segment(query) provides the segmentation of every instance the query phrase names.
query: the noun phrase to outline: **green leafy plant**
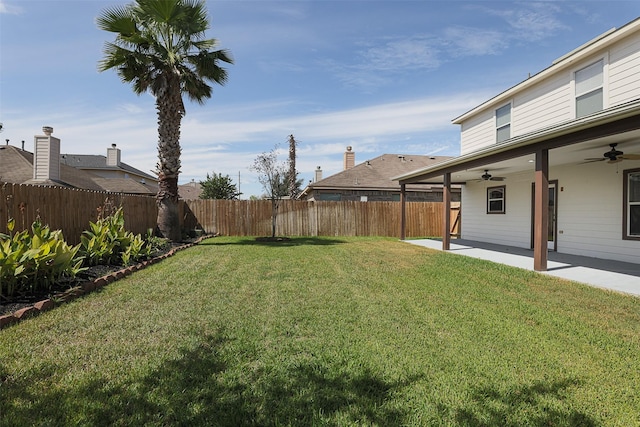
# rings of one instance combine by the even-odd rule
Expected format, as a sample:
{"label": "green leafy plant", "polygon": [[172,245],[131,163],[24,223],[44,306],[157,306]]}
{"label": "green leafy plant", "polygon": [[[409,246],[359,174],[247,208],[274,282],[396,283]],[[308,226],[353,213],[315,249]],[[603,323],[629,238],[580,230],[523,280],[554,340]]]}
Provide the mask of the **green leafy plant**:
{"label": "green leafy plant", "polygon": [[119,264],[122,260],[122,255],[130,245],[134,237],[133,233],[126,231],[124,224],[123,208],[118,208],[114,213],[105,217],[98,218],[96,222],[90,222],[90,229],[85,231],[81,237],[81,253],[84,257],[88,265],[111,264]]}
{"label": "green leafy plant", "polygon": [[95,223],[90,222],[90,229],[85,231],[81,237],[81,247],[80,252],[89,266],[104,264],[115,265],[129,265],[142,259],[150,258],[155,253],[164,249],[169,244],[168,240],[153,236],[152,231],[148,231],[145,239],[139,234],[135,235],[125,229],[123,208],[119,208],[110,215],[98,219]]}
{"label": "green leafy plant", "polygon": [[71,246],[66,243],[61,230],[51,231],[49,227],[42,224],[38,218],[33,223],[30,230],[24,230],[14,234],[15,220],[11,218],[6,225],[10,234],[0,236],[0,297],[11,297],[18,294],[48,289],[55,283],[62,281],[65,277],[74,278],[82,269],[82,259],[77,258],[80,245]]}

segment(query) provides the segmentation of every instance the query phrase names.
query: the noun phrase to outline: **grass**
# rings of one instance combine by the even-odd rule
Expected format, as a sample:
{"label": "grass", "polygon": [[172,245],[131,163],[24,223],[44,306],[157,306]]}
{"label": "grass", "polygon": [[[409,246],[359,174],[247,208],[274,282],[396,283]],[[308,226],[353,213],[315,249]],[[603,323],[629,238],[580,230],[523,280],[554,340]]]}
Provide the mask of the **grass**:
{"label": "grass", "polygon": [[518,269],[426,249],[384,238],[293,238],[290,242],[258,243],[249,238],[215,238],[82,298],[0,332],[0,425],[208,425],[227,426],[394,425],[505,426],[640,426],[640,299],[600,290]]}

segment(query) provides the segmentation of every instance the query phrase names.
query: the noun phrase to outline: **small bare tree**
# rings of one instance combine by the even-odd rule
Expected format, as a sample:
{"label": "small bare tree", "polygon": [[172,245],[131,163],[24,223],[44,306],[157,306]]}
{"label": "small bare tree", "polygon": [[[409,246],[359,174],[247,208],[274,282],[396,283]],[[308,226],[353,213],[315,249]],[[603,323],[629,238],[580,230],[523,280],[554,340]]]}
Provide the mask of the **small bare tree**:
{"label": "small bare tree", "polygon": [[265,197],[271,200],[272,208],[272,233],[271,237],[275,239],[276,231],[276,222],[279,205],[282,199],[287,193],[287,186],[282,184],[287,174],[287,165],[278,161],[277,156],[277,146],[269,152],[264,152],[257,156],[250,168],[250,169],[258,174],[258,179],[265,191]]}

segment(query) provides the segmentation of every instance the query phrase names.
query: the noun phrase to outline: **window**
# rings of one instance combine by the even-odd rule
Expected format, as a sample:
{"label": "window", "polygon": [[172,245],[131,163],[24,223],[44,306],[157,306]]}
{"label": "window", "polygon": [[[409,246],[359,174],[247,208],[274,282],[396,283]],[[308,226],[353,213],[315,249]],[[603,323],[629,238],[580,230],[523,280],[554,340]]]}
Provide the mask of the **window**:
{"label": "window", "polygon": [[496,213],[501,214],[505,213],[505,186],[498,187],[491,187],[487,188],[487,214],[494,214]]}
{"label": "window", "polygon": [[623,221],[624,231],[623,238],[631,240],[640,240],[640,169],[624,171],[624,206]]}
{"label": "window", "polygon": [[499,143],[503,141],[508,140],[511,136],[510,128],[511,120],[511,104],[508,104],[496,110],[496,142]]}
{"label": "window", "polygon": [[582,117],[594,113],[603,109],[603,67],[604,61],[601,60],[580,70],[576,71],[575,76],[576,113],[576,118]]}

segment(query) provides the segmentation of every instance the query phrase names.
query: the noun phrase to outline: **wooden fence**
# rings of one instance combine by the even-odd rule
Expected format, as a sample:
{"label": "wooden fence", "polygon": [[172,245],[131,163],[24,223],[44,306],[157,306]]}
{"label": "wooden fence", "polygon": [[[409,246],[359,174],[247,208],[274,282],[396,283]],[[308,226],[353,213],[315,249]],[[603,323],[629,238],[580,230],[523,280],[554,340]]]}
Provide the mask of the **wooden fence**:
{"label": "wooden fence", "polygon": [[[314,201],[315,202],[284,200],[279,205],[276,226],[276,234],[286,236],[400,236],[400,202]],[[199,228],[208,233],[217,233],[223,235],[254,236],[266,236],[271,234],[271,202],[262,200],[244,200],[240,201],[228,200],[191,200],[184,202],[184,227],[188,229]],[[410,202],[406,204],[406,237],[442,236],[442,203]],[[451,213],[452,234],[459,234],[459,206],[453,206]]]}
{"label": "wooden fence", "polygon": [[[154,197],[61,188],[3,183],[0,187],[0,233],[7,233],[7,219],[13,217],[16,221],[16,231],[28,228],[37,217],[54,229],[61,229],[67,242],[74,244],[79,243],[82,232],[89,228],[89,221],[95,221],[102,210],[122,206],[127,230],[142,234],[156,227],[157,207]],[[284,200],[280,202],[277,218],[276,233],[282,236],[400,236],[400,202],[314,201],[316,202]],[[236,236],[271,236],[271,202],[263,200],[191,200],[180,202],[181,227],[186,230],[201,229],[208,233]],[[406,204],[406,237],[442,236],[442,203],[410,202]],[[459,234],[459,207],[455,206],[451,212],[452,234]]]}
{"label": "wooden fence", "polygon": [[157,217],[157,209],[154,197],[69,189],[65,188],[1,183],[0,188],[0,233],[7,233],[7,220],[11,217],[16,220],[16,231],[29,228],[34,220],[39,217],[44,224],[48,224],[53,230],[62,229],[66,241],[71,244],[79,244],[81,233],[89,228],[89,221],[96,221],[101,209],[122,206],[123,208],[126,228],[135,233],[145,234],[149,228],[155,229]]}

